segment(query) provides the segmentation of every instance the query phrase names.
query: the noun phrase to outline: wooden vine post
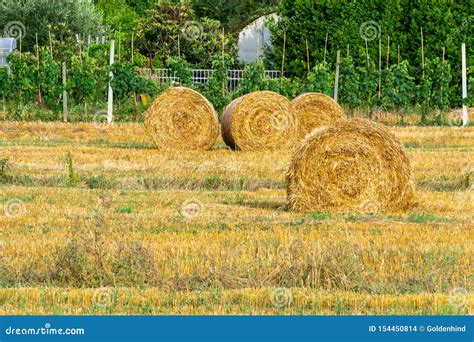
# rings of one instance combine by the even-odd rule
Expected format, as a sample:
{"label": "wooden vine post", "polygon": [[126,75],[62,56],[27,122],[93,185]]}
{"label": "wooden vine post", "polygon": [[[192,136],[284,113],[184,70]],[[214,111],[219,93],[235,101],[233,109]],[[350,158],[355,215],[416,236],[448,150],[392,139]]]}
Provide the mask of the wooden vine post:
{"label": "wooden vine post", "polygon": [[369,58],[368,43],[367,38],[365,38],[365,44],[366,52],[367,64],[367,68],[369,68]]}
{"label": "wooden vine post", "polygon": [[469,120],[467,106],[466,102],[467,98],[467,77],[466,56],[466,44],[462,42],[461,48],[462,70],[462,100],[463,104],[462,109],[462,122],[464,127],[468,125]]}
{"label": "wooden vine post", "polygon": [[311,68],[310,67],[310,59],[309,48],[308,41],[309,40],[305,39],[306,47],[306,52],[307,66],[307,70],[309,74]]}
{"label": "wooden vine post", "polygon": [[379,60],[378,67],[379,71],[378,84],[378,97],[380,100],[381,96],[381,82],[382,64],[382,49],[381,40],[379,37]]}
{"label": "wooden vine post", "polygon": [[[140,113],[138,107],[137,95],[135,91],[133,94],[133,103],[135,114],[136,121],[138,122],[139,120]],[[132,32],[131,43],[131,60],[133,66],[134,64],[134,32]]]}
{"label": "wooden vine post", "polygon": [[[38,81],[40,78],[40,62],[39,47],[38,38],[38,34],[36,31],[36,53],[37,65],[38,71],[37,70]],[[40,106],[43,104],[41,89],[41,85],[39,81],[38,82],[38,102]]]}
{"label": "wooden vine post", "polygon": [[336,63],[335,84],[334,82],[334,99],[337,103],[338,99],[338,89],[340,66],[340,50],[337,50]]}
{"label": "wooden vine post", "polygon": [[50,52],[52,59],[53,57],[53,49],[52,38],[51,31],[52,30],[48,29],[48,33],[50,46]]}
{"label": "wooden vine post", "polygon": [[284,39],[283,43],[282,60],[281,70],[280,79],[280,87],[281,89],[283,85],[284,69],[285,60],[286,46],[286,30],[284,30]]}
{"label": "wooden vine post", "polygon": [[[111,83],[113,77],[113,73],[111,70],[109,73],[108,94],[108,101],[107,118],[107,122],[112,124],[113,120],[113,91]],[[115,41],[111,39],[110,44],[110,65],[111,67],[114,63],[115,59]]]}
{"label": "wooden vine post", "polygon": [[325,63],[326,59],[327,52],[328,38],[328,32],[326,34],[325,41],[324,54],[324,58],[323,60]]}
{"label": "wooden vine post", "polygon": [[425,62],[424,55],[424,44],[423,33],[423,29],[422,26],[420,31],[421,35],[421,51],[422,67],[422,71],[423,79],[425,76],[425,65],[424,60]]}
{"label": "wooden vine post", "polygon": [[[222,57],[222,67],[224,71],[225,69],[225,29],[223,26],[222,31],[221,43]],[[226,78],[224,77],[222,81],[222,96],[225,96],[226,92]]]}
{"label": "wooden vine post", "polygon": [[390,36],[388,36],[387,43],[387,70],[389,67],[390,51]]}
{"label": "wooden vine post", "polygon": [[400,46],[398,43],[397,48],[397,65],[400,66]]}
{"label": "wooden vine post", "polygon": [[62,74],[63,92],[63,122],[68,122],[68,97],[66,88],[67,82],[67,69],[66,62],[62,62]]}
{"label": "wooden vine post", "polygon": [[7,111],[6,98],[4,94],[2,97],[2,106],[3,116],[3,120],[6,121],[6,115]]}

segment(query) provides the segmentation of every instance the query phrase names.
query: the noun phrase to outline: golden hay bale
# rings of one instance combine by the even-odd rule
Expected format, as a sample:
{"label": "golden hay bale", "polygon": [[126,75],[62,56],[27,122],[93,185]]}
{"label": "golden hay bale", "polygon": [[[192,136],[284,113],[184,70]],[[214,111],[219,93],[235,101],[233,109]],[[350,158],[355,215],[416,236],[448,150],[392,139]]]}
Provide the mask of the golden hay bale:
{"label": "golden hay bale", "polygon": [[334,123],[335,122],[347,119],[343,109],[337,102],[327,95],[320,93],[310,92],[312,93],[305,93],[299,96],[292,101],[292,104],[296,112],[299,124],[299,137],[302,139],[316,128]]}
{"label": "golden hay bale", "polygon": [[145,114],[145,127],[152,137],[158,148],[184,150],[208,150],[213,146],[219,134],[219,127],[218,118],[215,110],[211,103],[203,96],[194,90],[184,87],[174,87],[168,89],[157,97]]}
{"label": "golden hay bale", "polygon": [[298,125],[296,116],[290,101],[286,98],[276,93],[268,91],[258,91],[246,95],[236,99],[225,109],[222,122],[222,134],[224,142],[233,149],[237,149],[245,151],[257,151],[281,149],[290,147],[295,145],[297,141],[297,133]]}
{"label": "golden hay bale", "polygon": [[319,128],[308,134],[299,147],[295,150],[290,167],[287,174],[287,190],[289,209],[296,211],[330,211],[381,212],[391,210],[399,210],[407,208],[411,202],[413,195],[413,184],[411,180],[411,167],[405,148],[399,140],[383,126],[364,119],[354,119],[346,121],[341,121],[329,126]]}

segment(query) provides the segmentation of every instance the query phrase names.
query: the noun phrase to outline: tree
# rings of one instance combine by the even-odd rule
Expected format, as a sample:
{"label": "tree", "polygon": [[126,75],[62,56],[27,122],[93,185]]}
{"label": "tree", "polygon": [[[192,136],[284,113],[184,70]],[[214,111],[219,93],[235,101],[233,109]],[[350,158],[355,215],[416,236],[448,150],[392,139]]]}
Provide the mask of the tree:
{"label": "tree", "polygon": [[278,1],[274,0],[192,0],[192,6],[198,18],[208,17],[220,21],[227,31],[234,32],[238,32],[260,16],[274,12]]}
{"label": "tree", "polygon": [[381,105],[387,111],[395,111],[396,115],[400,115],[401,120],[399,121],[403,122],[403,115],[402,110],[408,108],[413,97],[413,93],[415,89],[414,78],[410,76],[408,71],[409,67],[408,61],[405,60],[398,64],[392,66],[384,71],[383,76],[382,98]]}
{"label": "tree", "polygon": [[[410,74],[416,78],[417,83],[422,83],[420,30],[423,26],[424,38],[424,53],[426,58],[431,59],[442,56],[443,46],[445,50],[445,57],[452,66],[453,84],[461,84],[460,62],[460,48],[462,41],[468,46],[474,46],[474,36],[472,32],[472,24],[474,16],[473,0],[456,1],[450,0],[439,0],[433,7],[433,1],[427,0],[414,1],[408,0],[372,0],[352,1],[330,0],[281,0],[278,6],[278,13],[282,18],[275,25],[271,25],[273,51],[267,52],[269,64],[278,65],[282,59],[283,41],[283,32],[286,32],[286,47],[287,73],[293,76],[302,77],[307,73],[306,60],[306,39],[309,46],[311,60],[322,61],[324,57],[324,49],[327,34],[328,39],[326,60],[334,64],[337,50],[342,50],[350,45],[356,67],[364,65],[366,60],[365,45],[366,38],[370,56],[378,56],[378,39],[385,43],[389,36],[392,43],[388,53],[391,61],[395,60],[398,54],[397,45],[399,45],[401,58],[409,60]],[[461,103],[460,92],[451,92],[450,104],[458,107]],[[383,54],[385,60],[386,54],[385,48]]]}
{"label": "tree", "polygon": [[23,51],[28,51],[33,52],[36,41],[36,32],[38,35],[39,44],[45,46],[49,44],[49,34],[60,36],[66,26],[66,31],[88,35],[100,35],[104,33],[106,29],[103,24],[102,17],[93,4],[92,0],[76,0],[72,1],[56,0],[30,0],[26,1],[10,0],[3,0],[0,4],[0,27],[3,27],[6,34],[14,38],[21,39]]}
{"label": "tree", "polygon": [[102,13],[105,23],[111,27],[114,30],[122,33],[122,38],[126,41],[130,40],[132,33],[141,18],[134,7],[129,4],[129,1],[123,0],[95,0],[97,9]]}
{"label": "tree", "polygon": [[353,59],[349,56],[341,59],[340,86],[340,102],[346,106],[352,112],[359,104],[359,74],[355,68]]}
{"label": "tree", "polygon": [[306,80],[304,84],[304,91],[309,92],[318,92],[323,93],[329,96],[333,95],[333,78],[327,62],[321,62],[316,65],[308,75]]}
{"label": "tree", "polygon": [[[192,9],[184,5],[171,5],[164,2],[159,2],[153,9],[149,11],[145,19],[139,26],[137,32],[137,45],[141,53],[153,59],[157,66],[164,66],[168,57],[172,56],[185,58],[192,66],[206,68],[211,67],[213,58],[215,54],[221,51],[221,37],[222,31],[220,22],[212,19],[204,18],[198,21],[195,17]],[[225,46],[226,52],[232,55],[236,55],[236,47],[235,42],[232,37],[227,36],[225,40]]]}

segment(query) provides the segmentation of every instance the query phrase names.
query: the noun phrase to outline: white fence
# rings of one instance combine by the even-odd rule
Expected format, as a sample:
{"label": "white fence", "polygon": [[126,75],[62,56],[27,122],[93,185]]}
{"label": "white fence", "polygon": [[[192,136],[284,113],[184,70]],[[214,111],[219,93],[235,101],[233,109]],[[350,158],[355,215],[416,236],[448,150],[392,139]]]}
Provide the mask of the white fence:
{"label": "white fence", "polygon": [[[174,75],[170,69],[148,69],[140,69],[140,74],[152,80],[156,81],[159,86],[167,82],[180,82],[180,79]],[[193,84],[199,83],[203,84],[207,83],[210,76],[214,70],[210,69],[192,69],[192,80]],[[233,90],[237,88],[238,84],[243,78],[243,70],[228,70],[228,89]],[[280,72],[273,70],[266,70],[265,73],[266,76],[273,79],[280,77]]]}

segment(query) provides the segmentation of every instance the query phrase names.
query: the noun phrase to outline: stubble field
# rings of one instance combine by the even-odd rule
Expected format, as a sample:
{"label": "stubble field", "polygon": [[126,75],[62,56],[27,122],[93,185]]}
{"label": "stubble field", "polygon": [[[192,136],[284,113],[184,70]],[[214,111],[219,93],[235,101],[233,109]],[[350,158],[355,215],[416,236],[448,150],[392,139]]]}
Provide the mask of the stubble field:
{"label": "stubble field", "polygon": [[411,160],[416,188],[416,204],[409,211],[381,214],[335,213],[319,212],[302,214],[286,211],[285,172],[292,152],[232,152],[220,141],[212,151],[177,153],[156,150],[140,124],[115,124],[107,128],[90,124],[0,123],[0,314],[469,314],[474,306],[473,286],[474,194],[473,182],[474,128],[428,127],[396,127],[390,128],[406,146]]}

